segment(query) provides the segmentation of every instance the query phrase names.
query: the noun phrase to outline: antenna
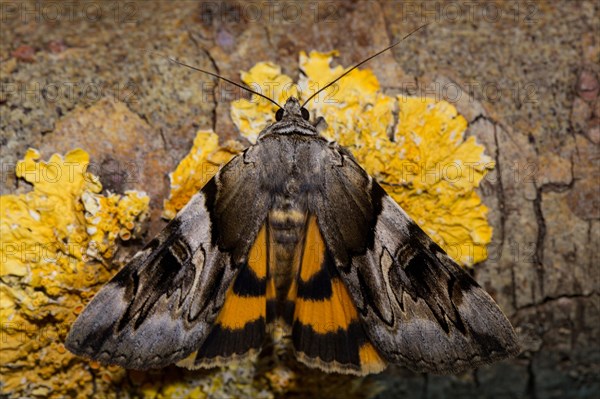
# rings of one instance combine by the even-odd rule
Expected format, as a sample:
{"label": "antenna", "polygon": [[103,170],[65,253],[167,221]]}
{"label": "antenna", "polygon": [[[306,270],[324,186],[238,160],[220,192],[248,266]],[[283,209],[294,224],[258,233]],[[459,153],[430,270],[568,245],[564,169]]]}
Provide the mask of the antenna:
{"label": "antenna", "polygon": [[227,82],[251,93],[259,96],[275,104],[278,108],[282,108],[277,102],[270,98],[258,92],[246,87],[226,78],[214,73],[189,65],[178,60],[173,57],[151,50],[147,50],[147,52],[161,56],[174,63],[178,65],[186,67],[196,71],[204,73],[222,80]]}
{"label": "antenna", "polygon": [[391,49],[401,43],[406,39],[418,31],[430,24],[429,22],[415,29],[406,35],[399,41],[380,51],[358,63],[321,89],[316,92],[305,101],[302,105],[303,108],[307,103],[321,92],[323,91],[360,66],[374,58],[379,55]]}

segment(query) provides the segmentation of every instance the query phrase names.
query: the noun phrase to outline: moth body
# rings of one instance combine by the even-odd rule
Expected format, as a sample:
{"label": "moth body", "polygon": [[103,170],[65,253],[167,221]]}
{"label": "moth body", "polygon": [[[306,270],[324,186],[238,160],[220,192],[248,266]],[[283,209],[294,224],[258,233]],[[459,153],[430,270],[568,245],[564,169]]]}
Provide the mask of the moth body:
{"label": "moth body", "polygon": [[201,189],[158,236],[151,241],[98,293],[75,322],[65,344],[74,353],[104,362],[136,369],[163,367],[172,363],[191,368],[219,366],[259,352],[269,338],[268,327],[280,322],[290,337],[298,361],[325,371],[361,375],[382,371],[389,363],[405,365],[419,372],[452,373],[518,354],[516,333],[495,302],[478,284],[420,229],[380,185],[366,173],[348,151],[320,136],[296,98],[291,98],[277,113],[277,121],[260,133],[257,143],[232,159]]}

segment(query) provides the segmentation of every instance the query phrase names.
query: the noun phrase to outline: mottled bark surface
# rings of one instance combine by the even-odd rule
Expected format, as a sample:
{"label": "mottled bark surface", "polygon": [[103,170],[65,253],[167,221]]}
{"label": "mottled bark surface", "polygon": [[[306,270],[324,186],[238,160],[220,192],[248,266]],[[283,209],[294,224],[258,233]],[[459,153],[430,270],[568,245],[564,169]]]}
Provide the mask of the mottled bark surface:
{"label": "mottled bark surface", "polygon": [[386,92],[436,96],[453,102],[470,123],[469,133],[483,143],[498,165],[480,187],[495,234],[488,261],[475,267],[475,278],[493,295],[516,327],[524,350],[518,358],[458,376],[423,376],[396,367],[370,379],[385,386],[377,398],[507,397],[534,398],[592,398],[600,394],[599,312],[600,181],[599,14],[598,2],[457,3],[453,2],[309,1],[300,6],[293,2],[183,2],[48,4],[2,2],[1,36],[1,74],[0,121],[3,194],[25,190],[12,171],[28,147],[40,148],[44,157],[80,146],[88,151],[106,188],[116,191],[139,189],[152,195],[153,218],[151,235],[164,225],[159,216],[169,183],[167,174],[188,151],[198,127],[213,128],[223,138],[238,137],[229,117],[229,101],[239,94],[227,86],[215,86],[211,78],[174,65],[147,49],[171,55],[185,62],[238,80],[238,73],[261,61],[274,61],[290,76],[296,77],[299,51],[339,49],[339,63],[347,66],[388,45],[427,20],[436,23],[370,63]]}

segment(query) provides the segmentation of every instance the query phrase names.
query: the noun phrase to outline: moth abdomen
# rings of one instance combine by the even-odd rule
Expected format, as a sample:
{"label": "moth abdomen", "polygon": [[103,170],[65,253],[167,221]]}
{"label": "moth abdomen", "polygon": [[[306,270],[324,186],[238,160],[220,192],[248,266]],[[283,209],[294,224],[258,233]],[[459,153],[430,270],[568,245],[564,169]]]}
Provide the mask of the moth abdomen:
{"label": "moth abdomen", "polygon": [[306,220],[307,216],[306,212],[299,207],[290,207],[290,198],[280,197],[280,201],[276,201],[276,206],[270,211],[268,216],[269,236],[269,269],[268,273],[273,285],[275,291],[271,296],[282,302],[287,295],[291,284],[298,259],[300,247],[304,239]]}

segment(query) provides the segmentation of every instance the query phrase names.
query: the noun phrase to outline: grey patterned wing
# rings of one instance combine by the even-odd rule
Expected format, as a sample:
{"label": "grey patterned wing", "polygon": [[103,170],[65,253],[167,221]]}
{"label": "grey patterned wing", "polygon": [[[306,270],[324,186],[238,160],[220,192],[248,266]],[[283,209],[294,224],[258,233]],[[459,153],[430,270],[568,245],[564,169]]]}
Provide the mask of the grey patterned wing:
{"label": "grey patterned wing", "polygon": [[[197,349],[206,337],[223,304],[226,291],[239,269],[245,262],[249,249],[266,217],[269,206],[269,196],[259,190],[259,176],[253,164],[245,162],[245,154],[236,157],[202,188],[155,239],[151,241],[120,271],[101,289],[74,323],[64,344],[71,352],[103,362],[134,369],[159,368],[178,361]],[[241,206],[249,198],[254,198],[252,207]]]}
{"label": "grey patterned wing", "polygon": [[519,353],[519,346],[512,326],[494,301],[478,284],[417,226],[392,198],[365,172],[347,152],[339,150],[341,161],[326,169],[320,194],[315,194],[315,212],[326,244],[333,255],[341,277],[348,289],[359,312],[363,327],[371,341],[385,359],[392,363],[398,363],[420,372],[452,373],[511,356]]}

